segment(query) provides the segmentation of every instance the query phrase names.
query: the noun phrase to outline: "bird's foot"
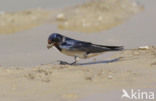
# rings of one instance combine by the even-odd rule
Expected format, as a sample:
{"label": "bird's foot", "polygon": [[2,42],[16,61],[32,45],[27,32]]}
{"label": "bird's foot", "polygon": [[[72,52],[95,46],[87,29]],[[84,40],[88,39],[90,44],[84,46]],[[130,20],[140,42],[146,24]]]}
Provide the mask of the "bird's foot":
{"label": "bird's foot", "polygon": [[58,61],[60,65],[69,65],[71,64],[65,61],[58,60],[57,63]]}
{"label": "bird's foot", "polygon": [[58,61],[60,65],[75,65],[76,63],[77,62],[69,63],[65,61],[58,60],[57,63]]}
{"label": "bird's foot", "polygon": [[76,62],[72,62],[74,63],[70,63],[70,65],[76,65]]}

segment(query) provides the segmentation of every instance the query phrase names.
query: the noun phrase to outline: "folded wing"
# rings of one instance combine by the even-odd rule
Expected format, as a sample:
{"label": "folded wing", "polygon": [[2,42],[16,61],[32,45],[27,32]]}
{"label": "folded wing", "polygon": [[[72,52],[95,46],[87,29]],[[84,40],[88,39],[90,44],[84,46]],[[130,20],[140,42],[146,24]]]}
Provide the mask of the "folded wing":
{"label": "folded wing", "polygon": [[99,45],[90,43],[88,42],[79,41],[75,42],[70,48],[73,50],[82,51],[84,51],[88,53],[96,53],[110,51],[116,51],[123,50],[123,47],[121,46],[111,46]]}

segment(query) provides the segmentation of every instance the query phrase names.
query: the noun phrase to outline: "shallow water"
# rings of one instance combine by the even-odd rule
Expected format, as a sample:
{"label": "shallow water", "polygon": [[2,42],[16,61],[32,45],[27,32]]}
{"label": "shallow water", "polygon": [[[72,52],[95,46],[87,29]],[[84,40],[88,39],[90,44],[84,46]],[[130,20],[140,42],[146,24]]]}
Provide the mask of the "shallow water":
{"label": "shallow water", "polygon": [[70,7],[68,6],[74,5],[80,3],[82,3],[87,0],[64,0],[66,1],[62,0],[0,0],[0,11],[13,11],[22,10],[34,8],[48,8],[46,9],[57,8],[57,9],[59,8]]}

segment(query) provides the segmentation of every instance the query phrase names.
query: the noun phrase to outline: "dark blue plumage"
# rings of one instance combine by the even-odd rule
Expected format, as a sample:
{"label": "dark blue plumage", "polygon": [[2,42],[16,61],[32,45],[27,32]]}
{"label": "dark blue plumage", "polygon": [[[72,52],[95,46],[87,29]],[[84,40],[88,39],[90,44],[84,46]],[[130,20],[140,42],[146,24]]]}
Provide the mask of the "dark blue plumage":
{"label": "dark blue plumage", "polygon": [[75,58],[75,62],[73,63],[76,63],[76,57],[82,58],[86,58],[91,57],[88,55],[92,54],[96,54],[109,51],[118,51],[123,50],[123,47],[121,46],[111,46],[101,45],[93,44],[89,42],[81,41],[70,38],[57,33],[54,33],[50,35],[48,39],[48,45],[47,47],[48,49],[52,47],[53,46],[54,46],[61,52],[65,54],[70,56],[74,56]]}

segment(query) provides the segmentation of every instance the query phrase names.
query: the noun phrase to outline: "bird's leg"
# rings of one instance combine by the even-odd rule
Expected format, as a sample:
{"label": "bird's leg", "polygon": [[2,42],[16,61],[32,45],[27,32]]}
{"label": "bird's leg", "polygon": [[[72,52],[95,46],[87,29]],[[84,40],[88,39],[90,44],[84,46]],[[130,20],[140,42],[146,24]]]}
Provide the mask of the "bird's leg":
{"label": "bird's leg", "polygon": [[74,56],[74,62],[70,63],[69,63],[65,61],[60,61],[58,62],[62,65],[75,65],[79,59],[77,56]]}
{"label": "bird's leg", "polygon": [[69,65],[69,63],[65,61],[58,61],[60,65]]}
{"label": "bird's leg", "polygon": [[76,56],[74,56],[74,62],[69,65],[73,65],[77,63],[78,59],[78,57]]}

